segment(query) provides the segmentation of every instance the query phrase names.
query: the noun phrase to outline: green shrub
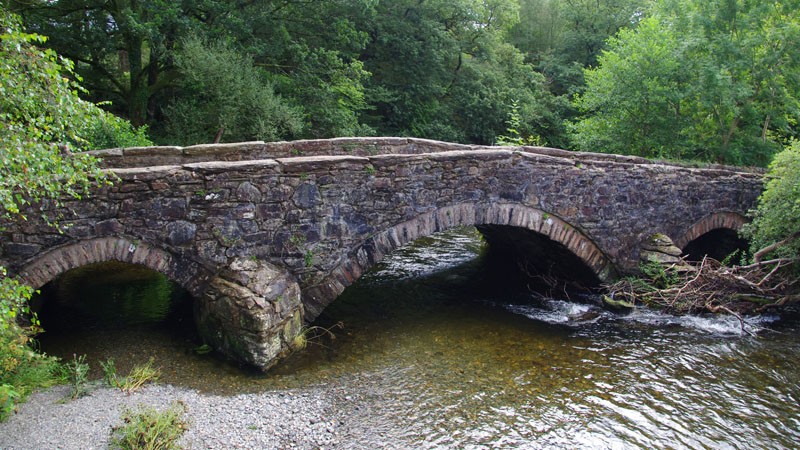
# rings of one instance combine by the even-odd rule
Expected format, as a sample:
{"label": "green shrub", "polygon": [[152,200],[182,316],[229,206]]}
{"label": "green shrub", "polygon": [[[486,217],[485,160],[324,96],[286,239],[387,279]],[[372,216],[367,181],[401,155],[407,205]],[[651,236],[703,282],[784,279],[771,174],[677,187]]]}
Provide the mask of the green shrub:
{"label": "green shrub", "polygon": [[12,385],[6,384],[2,384],[0,387],[0,420],[3,420],[9,416],[14,410],[19,394]]}
{"label": "green shrub", "polygon": [[126,120],[117,117],[112,114],[104,112],[98,115],[97,120],[87,124],[87,126],[83,136],[86,141],[85,150],[119,148],[149,146],[154,145],[147,135],[147,127],[143,126],[135,129],[132,124]]}
{"label": "green shrub", "polygon": [[753,253],[772,244],[794,237],[764,256],[769,257],[786,257],[795,258],[800,256],[800,239],[796,239],[800,233],[800,141],[794,141],[791,145],[775,156],[767,172],[765,189],[759,199],[759,204],[753,215],[753,221],[745,227],[743,233],[751,242],[751,249]]}
{"label": "green shrub", "polygon": [[36,388],[47,387],[57,384],[63,380],[58,373],[59,364],[57,359],[33,351],[30,346],[30,336],[29,331],[22,328],[14,320],[0,325],[0,421],[4,421],[13,412],[16,405],[25,400],[30,393]]}
{"label": "green shrub", "polygon": [[114,449],[131,450],[137,449],[160,450],[179,449],[178,441],[188,428],[188,424],[184,418],[185,404],[176,402],[164,411],[159,411],[154,408],[140,405],[136,410],[126,410],[122,417],[123,425],[112,427],[110,448]]}
{"label": "green shrub", "polygon": [[71,390],[70,391],[70,396],[73,400],[84,396],[88,393],[88,378],[89,366],[85,361],[85,355],[77,356],[73,354],[73,359],[63,365],[65,376],[69,382]]}

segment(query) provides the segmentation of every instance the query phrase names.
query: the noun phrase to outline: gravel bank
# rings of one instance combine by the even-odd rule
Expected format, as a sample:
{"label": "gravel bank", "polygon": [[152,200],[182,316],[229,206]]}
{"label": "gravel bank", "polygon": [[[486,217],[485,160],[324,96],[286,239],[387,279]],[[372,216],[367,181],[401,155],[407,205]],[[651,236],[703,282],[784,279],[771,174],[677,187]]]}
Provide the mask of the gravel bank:
{"label": "gravel bank", "polygon": [[339,430],[342,425],[335,411],[334,395],[323,390],[265,392],[228,397],[202,394],[194,391],[167,385],[149,385],[128,396],[117,389],[99,388],[82,398],[74,400],[64,400],[70,391],[66,385],[35,393],[4,423],[0,423],[0,449],[104,449],[108,447],[111,427],[120,424],[123,411],[141,404],[163,409],[178,400],[186,405],[189,429],[184,435],[182,443],[188,449],[326,449],[340,447]]}

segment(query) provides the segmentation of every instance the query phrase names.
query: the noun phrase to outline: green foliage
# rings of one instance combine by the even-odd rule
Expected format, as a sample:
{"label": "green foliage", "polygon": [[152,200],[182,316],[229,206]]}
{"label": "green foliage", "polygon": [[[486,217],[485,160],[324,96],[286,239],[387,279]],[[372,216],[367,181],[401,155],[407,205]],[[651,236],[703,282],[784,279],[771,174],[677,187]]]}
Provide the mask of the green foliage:
{"label": "green foliage", "polygon": [[160,377],[161,373],[159,368],[153,367],[154,360],[151,356],[147,363],[134,366],[126,377],[120,378],[117,372],[115,361],[111,358],[104,362],[100,363],[104,373],[104,381],[111,387],[117,388],[124,392],[129,394],[137,390],[146,384],[157,381]]}
{"label": "green foliage", "polygon": [[[94,159],[85,155],[66,156],[69,149],[82,150],[96,147],[127,133],[139,133],[93,104],[79,99],[78,93],[84,91],[76,81],[72,63],[58,56],[54,51],[36,47],[47,42],[43,36],[21,32],[18,19],[0,7],[0,124],[3,130],[0,137],[0,220],[25,220],[26,208],[39,202],[57,202],[65,196],[79,198],[86,194],[91,183],[105,180]],[[3,387],[0,399],[2,415],[12,410],[14,402],[23,400],[34,388],[48,386],[58,381],[57,360],[32,351],[30,336],[39,331],[36,315],[31,315],[27,303],[34,290],[8,277],[5,268],[0,267],[0,383]],[[110,126],[104,141],[100,140],[96,130]],[[23,326],[19,320],[26,315],[30,324]]]}
{"label": "green foliage", "polygon": [[86,130],[86,138],[89,144],[86,149],[105,149],[148,146],[154,145],[147,135],[148,127],[144,125],[135,129],[130,122],[110,114],[106,114],[106,119],[95,123],[92,127]]}
{"label": "green foliage", "polygon": [[304,254],[304,261],[305,267],[309,267],[308,268],[312,267],[313,263],[314,254],[312,250],[308,249]]}
{"label": "green foliage", "polygon": [[640,271],[643,276],[638,279],[645,282],[653,289],[666,289],[672,287],[678,283],[681,280],[675,270],[668,270],[665,265],[656,261],[651,261],[640,264]]}
{"label": "green foliage", "polygon": [[800,20],[797,2],[747,2],[743,0],[664,0],[657,3],[652,17],[641,21],[635,30],[622,30],[609,43],[609,49],[598,58],[598,67],[586,71],[587,91],[576,98],[576,105],[586,116],[574,125],[576,145],[583,150],[628,153],[651,157],[698,160],[732,164],[765,165],[785,141],[797,136],[796,124],[800,111],[800,79],[796,75],[800,69],[800,53],[792,43],[800,40]]}
{"label": "green foliage", "polygon": [[5,420],[14,409],[16,404],[25,400],[34,389],[42,387],[49,387],[63,380],[59,377],[59,364],[56,359],[34,352],[30,346],[30,331],[23,328],[14,320],[6,321],[0,329],[0,421]]}
{"label": "green foliage", "polygon": [[[800,76],[798,0],[757,2],[742,0],[427,0],[320,2],[261,0],[242,2],[204,0],[133,2],[98,2],[90,0],[29,1],[15,0],[7,3],[24,14],[30,28],[49,35],[48,45],[79,62],[75,68],[90,90],[86,98],[112,101],[111,109],[124,114],[136,124],[146,124],[160,143],[179,144],[210,142],[221,132],[225,141],[354,135],[409,135],[449,141],[488,144],[516,136],[508,130],[508,106],[517,101],[513,127],[521,138],[540,136],[549,146],[738,164],[766,165],[773,153],[798,135]],[[135,142],[145,131],[119,131]],[[140,145],[109,142],[100,131],[101,146]]]}
{"label": "green foliage", "polygon": [[63,365],[63,369],[70,386],[70,398],[75,399],[85,396],[88,392],[88,380],[89,366],[85,361],[85,355],[78,356],[73,354],[73,359]]}
{"label": "green foliage", "polygon": [[175,402],[168,409],[161,411],[154,408],[140,405],[137,410],[126,410],[122,417],[123,424],[112,428],[110,448],[125,450],[163,450],[180,449],[178,441],[187,429],[189,425],[184,418],[186,408],[183,403]]}
{"label": "green foliage", "polygon": [[33,293],[33,289],[28,286],[20,284],[17,280],[7,277],[7,272],[5,268],[0,265],[0,330],[8,330],[16,326],[19,317],[30,312],[28,307],[27,300]]}
{"label": "green foliage", "polygon": [[108,386],[118,388],[120,387],[120,383],[118,377],[115,362],[113,358],[109,358],[105,361],[100,361],[101,368],[104,374],[104,380]]}
{"label": "green foliage", "polygon": [[505,40],[508,31],[519,19],[517,1],[476,2],[471,0],[422,2],[404,0],[378,3],[376,20],[370,26],[369,35],[374,38],[367,43],[364,57],[364,68],[373,75],[367,84],[368,101],[374,108],[364,119],[382,134],[395,135],[409,135],[449,141],[492,144],[505,129],[507,106],[516,100],[519,106],[520,127],[523,134],[540,135],[557,143],[560,131],[559,106],[548,90],[546,80],[524,61],[523,55]]}
{"label": "green foliage", "polygon": [[[23,401],[35,388],[51,386],[61,380],[57,373],[59,365],[56,359],[34,352],[31,347],[31,336],[39,331],[39,323],[35,315],[31,315],[27,300],[33,292],[32,288],[19,284],[16,279],[6,277],[6,269],[0,266],[0,421],[5,420],[14,409],[16,403]],[[20,318],[27,316],[31,324],[26,327],[20,326]]]}
{"label": "green foliage", "polygon": [[374,129],[359,123],[359,114],[367,109],[363,83],[371,75],[363,69],[363,62],[356,60],[347,60],[339,51],[318,48],[310,49],[306,46],[295,46],[295,52],[297,61],[295,70],[290,74],[278,78],[281,82],[281,90],[294,103],[302,108],[306,131],[302,135],[311,138],[322,138],[334,136],[366,136],[374,134]]}
{"label": "green foliage", "polygon": [[212,142],[218,134],[227,142],[254,140],[273,140],[297,135],[302,128],[300,111],[290,106],[275,92],[272,84],[266,78],[264,73],[254,65],[252,59],[241,54],[225,42],[207,43],[194,36],[183,41],[180,51],[175,55],[175,63],[182,76],[180,81],[181,93],[165,108],[167,141],[177,144],[195,144]]}
{"label": "green foliage", "polygon": [[511,110],[509,114],[509,118],[506,122],[508,126],[506,130],[509,135],[501,135],[497,137],[497,144],[501,146],[514,146],[535,145],[539,146],[544,145],[544,143],[540,136],[527,136],[523,137],[520,131],[521,125],[521,119],[519,111],[519,106],[517,101],[512,101]]}
{"label": "green foliage", "polygon": [[580,110],[590,114],[575,125],[575,141],[580,150],[632,154],[648,157],[670,157],[679,158],[686,152],[677,138],[690,119],[680,114],[684,88],[689,81],[674,51],[679,44],[676,36],[663,27],[657,19],[644,19],[635,30],[624,29],[609,41],[610,50],[600,56],[598,69],[586,70],[587,92],[577,98],[577,105]]}
{"label": "green foliage", "polygon": [[[374,1],[370,0],[339,2],[305,2],[274,0],[235,2],[220,0],[188,0],[180,2],[157,0],[145,2],[99,2],[92,0],[61,0],[52,2],[8,1],[13,10],[22,12],[29,27],[48,35],[53,49],[79,62],[77,69],[89,90],[88,99],[112,101],[111,110],[129,119],[136,125],[148,124],[157,140],[163,142],[180,134],[162,127],[163,120],[170,117],[163,107],[177,103],[210,107],[202,101],[203,90],[186,90],[187,84],[193,85],[175,59],[176,55],[187,52],[182,47],[187,39],[195,37],[205,42],[229,47],[251,59],[251,64],[266,72],[273,86],[281,89],[282,103],[290,105],[297,115],[302,108],[307,125],[302,135],[298,126],[280,138],[370,132],[356,121],[363,104],[362,80],[366,75],[357,59],[366,41],[366,33],[357,26],[372,17]],[[241,68],[212,66],[228,84]],[[207,142],[213,139],[217,128],[208,136],[194,137],[191,142]],[[226,138],[230,141],[234,137],[226,131]],[[239,94],[232,90],[231,98]]]}
{"label": "green foliage", "polygon": [[94,0],[69,0],[47,1],[10,0],[5,2],[9,8],[23,16],[29,28],[49,37],[49,45],[59,54],[77,62],[76,70],[89,90],[85,97],[94,101],[112,101],[112,111],[129,118],[136,126],[144,125],[155,109],[154,99],[171,85],[172,75],[169,57],[179,36],[192,30],[192,17],[213,13],[211,3],[207,11],[192,10],[199,2],[187,2],[186,8],[179,2],[168,0],[98,2]]}
{"label": "green foliage", "polygon": [[4,421],[7,418],[13,413],[16,404],[19,398],[19,394],[12,385],[6,384],[0,384],[0,422]]}
{"label": "green foliage", "polygon": [[775,249],[769,256],[796,258],[800,256],[800,239],[796,239],[800,233],[800,141],[794,141],[791,145],[776,155],[768,170],[765,189],[759,200],[759,204],[753,215],[753,221],[744,228],[744,235],[751,240],[751,249],[753,253],[772,244],[794,236],[795,239]]}
{"label": "green foliage", "polygon": [[79,85],[64,77],[72,73],[72,63],[60,58],[51,50],[40,50],[33,44],[45,42],[43,37],[19,32],[17,20],[0,8],[0,26],[2,30],[0,37],[0,122],[4,130],[0,137],[0,160],[4,161],[0,169],[0,214],[16,216],[24,205],[46,199],[57,199],[63,195],[79,197],[85,193],[92,179],[103,179],[92,158],[86,156],[66,158],[64,149],[71,147],[81,149],[92,145],[87,138],[87,129],[98,126],[109,116],[96,106],[78,98]]}

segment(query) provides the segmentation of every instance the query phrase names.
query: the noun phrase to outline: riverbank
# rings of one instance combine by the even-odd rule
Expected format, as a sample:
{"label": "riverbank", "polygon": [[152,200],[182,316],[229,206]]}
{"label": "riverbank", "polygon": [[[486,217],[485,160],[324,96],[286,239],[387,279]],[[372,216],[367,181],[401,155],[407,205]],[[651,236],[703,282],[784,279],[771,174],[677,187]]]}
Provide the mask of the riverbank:
{"label": "riverbank", "polygon": [[340,407],[347,409],[348,398],[339,398],[336,392],[323,389],[277,391],[231,396],[208,395],[184,388],[158,384],[147,386],[129,395],[117,389],[98,387],[85,397],[73,400],[68,398],[69,390],[68,386],[59,386],[32,394],[5,423],[0,423],[0,448],[7,450],[18,449],[107,449],[112,426],[121,425],[123,411],[143,405],[164,409],[174,402],[181,402],[186,408],[185,417],[190,425],[180,442],[184,448],[201,449],[320,449],[339,448],[344,424],[341,418]]}

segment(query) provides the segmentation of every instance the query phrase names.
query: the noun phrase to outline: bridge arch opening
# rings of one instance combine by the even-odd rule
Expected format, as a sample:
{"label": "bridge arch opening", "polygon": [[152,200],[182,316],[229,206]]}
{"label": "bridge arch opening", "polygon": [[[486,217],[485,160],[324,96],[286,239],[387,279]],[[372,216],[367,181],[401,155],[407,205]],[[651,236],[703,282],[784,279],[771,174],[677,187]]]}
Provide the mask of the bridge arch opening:
{"label": "bridge arch opening", "polygon": [[510,274],[515,271],[537,290],[551,290],[558,286],[565,288],[571,286],[577,289],[598,287],[601,279],[574,253],[562,243],[556,241],[543,234],[524,228],[505,225],[480,225],[476,227],[487,243],[487,252],[488,264],[502,268]]}
{"label": "bridge arch opening", "polygon": [[[585,234],[565,221],[544,211],[523,205],[508,203],[497,203],[489,205],[461,204],[441,208],[418,216],[375,235],[350,252],[345,261],[332,271],[331,275],[318,284],[305,289],[303,295],[306,321],[311,322],[352,283],[390,252],[419,238],[458,227],[475,227],[484,232],[488,243],[494,242],[502,249],[514,249],[514,257],[524,257],[526,251],[533,252],[526,267],[553,274],[553,270],[572,279],[577,275],[581,282],[593,285],[614,277],[613,264]],[[525,246],[517,245],[516,239],[528,240]]]}
{"label": "bridge arch opening", "polygon": [[194,331],[194,322],[192,318],[193,298],[188,291],[162,274],[142,265],[111,260],[94,263],[69,270],[42,286],[39,293],[32,300],[32,307],[38,314],[45,332],[41,338],[46,352],[53,353],[48,344],[63,344],[56,335],[68,335],[73,332],[89,330],[116,330],[133,327],[159,326],[168,322],[174,325],[180,325],[184,331]]}
{"label": "bridge arch opening", "polygon": [[[705,255],[721,262],[736,252],[740,255],[749,248],[749,241],[740,237],[738,231],[724,228],[710,230],[710,231],[689,242],[682,250],[688,261],[701,261]],[[737,263],[739,259],[734,259],[731,263]]]}
{"label": "bridge arch opening", "polygon": [[749,247],[748,241],[740,236],[739,232],[747,220],[743,215],[731,212],[722,212],[709,215],[694,224],[676,241],[676,245],[680,248],[687,259],[691,261],[698,261],[707,256],[722,261],[736,252],[745,252]]}
{"label": "bridge arch opening", "polygon": [[69,359],[72,354],[86,354],[96,371],[99,366],[97,362],[113,356],[120,370],[127,370],[134,364],[143,364],[169,341],[165,337],[195,344],[199,343],[193,312],[207,274],[196,265],[180,261],[169,252],[134,239],[118,237],[105,237],[69,243],[38,256],[20,269],[18,273],[20,281],[42,291],[31,299],[32,310],[38,313],[45,332],[38,337],[44,352]]}
{"label": "bridge arch opening", "polygon": [[21,282],[37,289],[70,270],[79,268],[93,264],[114,261],[139,265],[160,273],[198,297],[202,294],[203,287],[210,275],[197,264],[176,258],[169,252],[136,239],[123,237],[104,237],[75,242],[52,249],[30,261],[17,272]]}

